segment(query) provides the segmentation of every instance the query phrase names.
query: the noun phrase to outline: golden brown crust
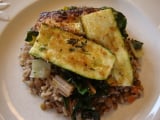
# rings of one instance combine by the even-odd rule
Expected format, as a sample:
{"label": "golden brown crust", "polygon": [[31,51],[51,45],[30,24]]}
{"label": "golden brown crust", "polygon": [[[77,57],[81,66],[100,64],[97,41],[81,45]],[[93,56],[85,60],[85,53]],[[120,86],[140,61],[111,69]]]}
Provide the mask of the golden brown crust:
{"label": "golden brown crust", "polygon": [[40,27],[41,24],[44,23],[49,25],[52,26],[60,27],[60,28],[68,31],[73,33],[83,35],[83,31],[79,31],[79,29],[74,27],[76,23],[77,25],[80,19],[78,18],[82,15],[88,14],[92,12],[94,12],[100,9],[96,8],[88,7],[71,7],[69,8],[65,8],[60,10],[48,12],[43,12],[41,13],[39,18],[36,23],[32,29],[33,30],[38,31]]}

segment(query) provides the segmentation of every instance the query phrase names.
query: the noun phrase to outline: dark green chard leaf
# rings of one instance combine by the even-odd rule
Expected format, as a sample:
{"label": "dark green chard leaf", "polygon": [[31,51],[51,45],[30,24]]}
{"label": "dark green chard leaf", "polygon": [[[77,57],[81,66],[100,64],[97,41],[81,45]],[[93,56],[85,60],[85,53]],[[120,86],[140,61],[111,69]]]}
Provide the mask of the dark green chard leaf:
{"label": "dark green chard leaf", "polygon": [[61,69],[61,73],[64,74],[61,76],[65,78],[63,79],[65,79],[70,83],[74,85],[77,90],[79,94],[83,95],[89,92],[89,89],[87,83],[87,78],[85,78],[74,73],[66,70],[65,69]]}
{"label": "dark green chard leaf", "polygon": [[[60,73],[60,77],[61,76],[70,83],[75,86],[76,89],[74,90],[72,95],[68,98],[64,97],[63,101],[64,103],[65,108],[68,109],[69,107],[69,99],[73,99],[76,100],[76,104],[73,108],[71,115],[72,120],[77,120],[77,115],[80,114],[82,119],[83,120],[87,119],[100,120],[100,115],[97,111],[93,109],[93,102],[97,97],[104,96],[108,94],[108,86],[106,82],[104,81],[91,80],[83,77],[65,69],[56,67],[58,73]],[[97,92],[95,93],[97,94],[90,94],[89,88],[87,82],[90,82],[95,88]]]}
{"label": "dark green chard leaf", "polygon": [[86,86],[86,85],[83,81],[81,82],[77,82],[73,80],[72,82],[77,89],[80,94],[83,95],[89,91],[88,86]]}
{"label": "dark green chard leaf", "polygon": [[139,50],[142,49],[143,43],[139,41],[135,40],[132,40],[131,42],[135,50]]}
{"label": "dark green chard leaf", "polygon": [[69,107],[69,98],[65,97],[63,97],[64,106],[67,110]]}
{"label": "dark green chard leaf", "polygon": [[95,110],[93,110],[92,105],[92,101],[95,96],[93,95],[94,96],[87,94],[83,95],[74,95],[74,97],[78,98],[78,100],[76,105],[73,110],[72,116],[72,120],[77,120],[77,115],[80,114],[81,114],[81,116],[82,120],[91,119],[96,120],[100,120],[100,117],[99,113]]}
{"label": "dark green chard leaf", "polygon": [[101,96],[109,94],[108,93],[108,87],[109,87],[107,83],[105,82],[107,81],[100,81],[92,80],[91,82],[94,87],[95,87],[96,91],[96,95],[94,96]]}
{"label": "dark green chard leaf", "polygon": [[117,24],[123,37],[127,38],[126,37],[128,36],[125,29],[126,29],[127,21],[126,17],[120,12],[117,11],[113,9],[113,11],[115,18],[117,22]]}
{"label": "dark green chard leaf", "polygon": [[100,115],[97,111],[89,109],[86,109],[82,111],[81,116],[82,120],[90,119],[95,120],[100,120]]}
{"label": "dark green chard leaf", "polygon": [[34,41],[37,36],[38,36],[39,32],[35,31],[29,31],[28,30],[27,35],[25,39],[25,41],[30,42]]}
{"label": "dark green chard leaf", "polygon": [[129,44],[132,52],[135,57],[137,58],[141,58],[142,57],[144,53],[143,54],[143,50],[142,46],[143,48],[143,43],[139,41],[132,39],[130,41],[129,39]]}
{"label": "dark green chard leaf", "polygon": [[[95,120],[100,120],[100,115],[97,111],[89,109],[84,109],[81,113],[81,119],[84,120],[88,119]],[[72,115],[72,120],[77,120],[77,116],[78,112],[75,110]]]}

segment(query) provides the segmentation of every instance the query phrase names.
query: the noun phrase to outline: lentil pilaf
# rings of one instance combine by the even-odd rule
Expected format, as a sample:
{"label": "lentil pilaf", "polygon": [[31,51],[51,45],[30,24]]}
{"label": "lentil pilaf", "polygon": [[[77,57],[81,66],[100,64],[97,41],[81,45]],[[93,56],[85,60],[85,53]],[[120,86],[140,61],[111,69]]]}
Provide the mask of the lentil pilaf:
{"label": "lentil pilaf", "polygon": [[[47,77],[43,78],[37,78],[31,77],[32,71],[32,60],[38,59],[28,53],[32,47],[32,44],[26,41],[24,45],[21,49],[20,55],[19,57],[20,61],[20,65],[23,71],[23,81],[30,89],[32,94],[36,95],[42,98],[44,100],[40,106],[42,110],[56,109],[58,113],[63,113],[64,115],[69,117],[69,119],[76,120],[77,113],[81,115],[81,119],[90,119],[99,120],[101,115],[112,110],[116,110],[119,104],[130,104],[143,95],[143,87],[139,79],[140,63],[140,58],[137,58],[131,48],[131,41],[136,41],[129,38],[125,30],[120,32],[124,35],[124,39],[125,47],[128,52],[132,68],[133,68],[133,82],[131,86],[117,86],[116,82],[112,80],[107,83],[104,81],[89,80],[72,72],[66,70],[51,63],[51,72]],[[39,18],[36,23],[30,30],[38,32],[42,23],[48,24],[50,26],[55,26],[80,36],[86,37],[83,31],[77,31],[77,29],[69,28],[71,27],[67,25],[73,21],[77,21],[77,17],[98,11],[105,8],[80,7],[76,7],[72,6],[73,7],[66,7],[60,10],[49,12],[42,12]],[[73,95],[67,95],[62,91],[56,88],[53,84],[53,79],[56,77],[61,80],[62,79],[57,77],[61,76],[63,80],[68,79],[73,77],[79,81],[83,82],[87,85],[87,89],[84,89],[83,94],[78,94],[74,89],[73,84],[79,86],[72,80],[71,90]],[[86,91],[88,88],[90,92],[86,93]],[[67,81],[64,81],[70,83],[71,79]],[[89,106],[83,106],[84,104]],[[88,98],[88,94],[90,95]],[[66,84],[68,83],[63,83]]]}

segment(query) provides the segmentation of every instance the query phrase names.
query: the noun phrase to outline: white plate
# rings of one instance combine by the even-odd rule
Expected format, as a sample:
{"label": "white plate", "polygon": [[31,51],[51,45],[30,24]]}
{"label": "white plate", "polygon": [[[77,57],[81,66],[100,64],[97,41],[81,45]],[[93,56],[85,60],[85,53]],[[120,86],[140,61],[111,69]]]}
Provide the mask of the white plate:
{"label": "white plate", "polygon": [[142,69],[140,77],[143,85],[144,85],[144,96],[136,101],[130,105],[123,105],[119,106],[117,110],[111,113],[107,114],[103,116],[102,120],[159,120],[160,116],[157,115],[160,113],[160,83],[159,79],[160,63],[160,53],[159,55],[160,47],[160,35],[153,24],[134,6],[130,3],[122,0],[121,1],[117,0],[82,0],[60,0],[56,1],[46,0],[40,0],[27,7],[16,15],[9,23],[2,33],[0,37],[0,100],[0,120],[54,120],[65,120],[67,119],[53,111],[45,112],[40,109],[39,105],[42,101],[41,99],[30,94],[28,89],[21,80],[22,76],[21,77],[22,72],[18,61],[18,57],[21,47],[24,43],[25,34],[28,29],[34,24],[38,17],[40,12],[48,10],[50,11],[67,6],[75,5],[80,6],[92,6],[96,7],[109,6],[113,7],[118,10],[122,11],[126,16],[128,20],[128,24],[127,29],[131,37],[144,42],[144,50],[145,54],[142,61]]}

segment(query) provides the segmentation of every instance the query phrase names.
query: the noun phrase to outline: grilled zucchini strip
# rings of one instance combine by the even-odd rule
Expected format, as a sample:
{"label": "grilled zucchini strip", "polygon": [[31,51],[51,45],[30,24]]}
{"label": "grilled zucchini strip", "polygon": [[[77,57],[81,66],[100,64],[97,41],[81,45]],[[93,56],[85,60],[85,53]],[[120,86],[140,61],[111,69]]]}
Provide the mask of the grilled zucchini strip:
{"label": "grilled zucchini strip", "polygon": [[100,44],[105,47],[109,49],[116,57],[116,59],[112,74],[114,78],[117,82],[119,86],[128,86],[132,85],[133,79],[133,72],[129,57],[127,50],[125,48],[124,41],[122,36],[120,32],[113,14],[112,9],[106,9],[104,10],[103,10],[85,15],[82,16],[81,19],[87,38],[94,40],[96,43]]}
{"label": "grilled zucchini strip", "polygon": [[103,80],[107,79],[110,73],[112,68],[115,61],[115,56],[109,51],[105,48],[89,40],[66,31],[59,29],[61,28],[54,27],[50,27],[46,24],[42,24],[39,33],[33,46],[30,51],[30,54],[36,57],[41,58],[63,68],[76,73],[87,78],[99,80]]}

